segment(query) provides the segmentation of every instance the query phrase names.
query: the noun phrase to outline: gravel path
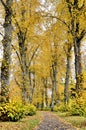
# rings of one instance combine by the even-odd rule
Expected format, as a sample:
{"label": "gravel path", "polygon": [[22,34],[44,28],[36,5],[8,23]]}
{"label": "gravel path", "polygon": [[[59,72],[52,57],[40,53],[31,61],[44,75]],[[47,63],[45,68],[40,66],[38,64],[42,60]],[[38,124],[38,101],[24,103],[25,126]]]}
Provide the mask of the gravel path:
{"label": "gravel path", "polygon": [[68,124],[63,121],[58,117],[55,115],[54,114],[45,112],[44,114],[43,112],[44,116],[43,120],[35,130],[80,130],[74,127],[70,124]]}

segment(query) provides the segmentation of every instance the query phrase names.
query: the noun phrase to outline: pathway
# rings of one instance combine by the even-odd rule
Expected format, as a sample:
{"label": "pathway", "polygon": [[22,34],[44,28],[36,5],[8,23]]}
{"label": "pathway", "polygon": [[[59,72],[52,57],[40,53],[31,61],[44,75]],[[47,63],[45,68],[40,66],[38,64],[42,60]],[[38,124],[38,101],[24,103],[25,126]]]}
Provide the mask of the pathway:
{"label": "pathway", "polygon": [[42,113],[44,114],[44,116],[43,120],[35,130],[80,130],[74,127],[70,124],[66,123],[61,119],[55,115],[51,113],[47,112]]}

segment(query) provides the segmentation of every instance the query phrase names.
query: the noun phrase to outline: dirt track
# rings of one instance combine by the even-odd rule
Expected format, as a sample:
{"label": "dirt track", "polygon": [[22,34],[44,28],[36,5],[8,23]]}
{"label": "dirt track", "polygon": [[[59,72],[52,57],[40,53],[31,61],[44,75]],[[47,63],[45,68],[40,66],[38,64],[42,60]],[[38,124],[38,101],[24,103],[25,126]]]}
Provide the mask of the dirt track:
{"label": "dirt track", "polygon": [[55,115],[51,113],[46,112],[42,114],[44,114],[44,116],[43,120],[35,130],[80,130],[74,127],[70,124],[66,123],[58,117]]}

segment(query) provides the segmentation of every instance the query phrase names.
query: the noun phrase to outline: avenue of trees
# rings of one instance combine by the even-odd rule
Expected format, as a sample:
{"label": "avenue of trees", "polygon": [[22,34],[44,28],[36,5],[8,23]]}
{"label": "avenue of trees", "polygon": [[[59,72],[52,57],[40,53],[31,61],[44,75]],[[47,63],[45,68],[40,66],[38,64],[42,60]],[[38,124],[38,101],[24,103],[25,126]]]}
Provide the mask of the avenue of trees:
{"label": "avenue of trees", "polygon": [[86,0],[27,0],[0,0],[0,13],[1,11],[0,20],[0,28],[1,26],[0,34],[1,39],[0,46],[1,48],[0,53],[3,49],[3,56],[0,60],[1,64],[1,74],[0,80],[1,84],[0,91],[0,103],[17,102],[21,102],[24,104],[26,103],[33,104],[37,107],[43,109],[44,107],[54,109],[54,106],[58,106],[63,103],[64,105],[68,105],[73,100],[80,104],[81,98],[84,106],[85,105],[86,95],[85,97],[86,91],[86,52],[85,54],[86,48],[85,41],[86,35]]}

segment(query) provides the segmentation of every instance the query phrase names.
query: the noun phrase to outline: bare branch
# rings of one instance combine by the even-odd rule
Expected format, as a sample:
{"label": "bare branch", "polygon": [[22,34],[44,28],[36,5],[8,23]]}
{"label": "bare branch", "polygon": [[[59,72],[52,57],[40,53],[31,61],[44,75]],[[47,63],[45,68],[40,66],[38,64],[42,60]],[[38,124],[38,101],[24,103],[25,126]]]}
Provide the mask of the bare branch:
{"label": "bare branch", "polygon": [[70,29],[70,26],[64,21],[56,16],[55,16],[48,14],[46,15],[41,15],[44,17],[53,18],[54,19],[55,18],[56,19],[65,25],[66,25],[66,27],[70,30],[68,31],[72,31]]}
{"label": "bare branch", "polygon": [[2,0],[0,0],[2,4],[4,7],[4,8],[8,8],[7,7],[4,1]]}
{"label": "bare branch", "polygon": [[21,85],[17,80],[15,76],[14,79],[16,83],[20,88],[21,86]]}
{"label": "bare branch", "polygon": [[5,36],[0,32],[0,34],[3,38]]}

